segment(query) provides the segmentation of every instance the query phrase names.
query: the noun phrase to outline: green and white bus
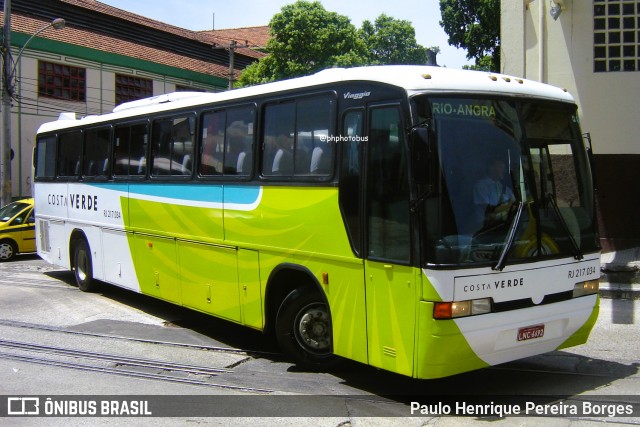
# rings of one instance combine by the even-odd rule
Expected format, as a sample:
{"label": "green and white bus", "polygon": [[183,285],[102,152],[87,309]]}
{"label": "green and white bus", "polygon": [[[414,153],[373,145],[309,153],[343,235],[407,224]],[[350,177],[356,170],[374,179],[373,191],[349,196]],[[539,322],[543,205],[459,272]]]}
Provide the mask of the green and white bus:
{"label": "green and white bus", "polygon": [[438,378],[584,343],[598,316],[599,249],[590,161],[579,126],[576,103],[566,91],[543,84],[502,75],[424,66],[384,66],[325,70],[315,75],[215,94],[175,93],[119,105],[112,113],[76,119],[69,115],[39,127],[36,140],[34,189],[38,254],[47,262],[74,270],[80,290],[92,291],[97,281],[116,285],[272,334],[286,353],[305,368],[323,369],[342,357],[415,378]]}

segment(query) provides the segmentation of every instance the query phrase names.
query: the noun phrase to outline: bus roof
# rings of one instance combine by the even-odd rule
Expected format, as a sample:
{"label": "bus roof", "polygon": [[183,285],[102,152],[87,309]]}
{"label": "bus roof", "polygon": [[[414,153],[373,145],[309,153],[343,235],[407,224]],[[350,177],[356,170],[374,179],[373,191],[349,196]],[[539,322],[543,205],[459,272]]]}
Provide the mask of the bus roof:
{"label": "bus roof", "polygon": [[313,75],[216,93],[194,93],[196,92],[166,94],[122,104],[114,108],[113,112],[97,116],[87,116],[80,119],[61,115],[61,119],[41,125],[37,133],[53,131],[79,125],[89,125],[123,118],[132,117],[181,108],[195,107],[211,103],[243,99],[292,90],[344,82],[374,82],[392,85],[406,90],[409,95],[417,93],[440,93],[513,95],[573,102],[573,98],[566,90],[530,80],[494,73],[426,66],[392,65],[394,66],[374,66],[347,68],[334,68],[323,70]]}

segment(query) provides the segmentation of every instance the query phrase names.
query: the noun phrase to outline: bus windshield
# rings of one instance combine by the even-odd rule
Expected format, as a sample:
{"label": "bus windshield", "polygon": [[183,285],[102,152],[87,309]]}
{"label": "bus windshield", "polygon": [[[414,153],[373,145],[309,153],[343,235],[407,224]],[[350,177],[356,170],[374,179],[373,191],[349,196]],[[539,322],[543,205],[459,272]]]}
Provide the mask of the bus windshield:
{"label": "bus windshield", "polygon": [[425,264],[488,265],[500,270],[509,264],[538,260],[543,258],[572,256],[580,260],[583,253],[598,250],[591,177],[587,155],[579,129],[575,106],[552,102],[478,98],[430,97],[422,95],[414,98],[417,123],[428,123],[431,147],[431,161],[421,167],[433,169],[426,196],[420,198],[421,221],[424,234],[423,249]]}

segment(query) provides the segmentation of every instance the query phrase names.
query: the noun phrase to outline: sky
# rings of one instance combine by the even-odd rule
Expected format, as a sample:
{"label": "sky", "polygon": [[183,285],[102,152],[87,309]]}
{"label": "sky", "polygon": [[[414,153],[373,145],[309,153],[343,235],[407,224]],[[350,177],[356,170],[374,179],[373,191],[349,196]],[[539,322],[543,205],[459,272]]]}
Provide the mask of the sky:
{"label": "sky", "polygon": [[[142,0],[98,0],[103,3],[165,23],[192,30],[203,30],[247,27],[267,25],[273,15],[279,12],[284,5],[296,2],[294,0]],[[320,0],[326,10],[335,12],[347,16],[356,27],[360,28],[364,19],[374,22],[377,17],[383,13],[394,18],[410,21],[415,29],[417,42],[426,47],[438,46],[440,50],[437,60],[439,65],[451,68],[459,68],[473,62],[466,59],[466,51],[450,46],[447,41],[448,37],[439,24],[441,18],[438,0]]]}

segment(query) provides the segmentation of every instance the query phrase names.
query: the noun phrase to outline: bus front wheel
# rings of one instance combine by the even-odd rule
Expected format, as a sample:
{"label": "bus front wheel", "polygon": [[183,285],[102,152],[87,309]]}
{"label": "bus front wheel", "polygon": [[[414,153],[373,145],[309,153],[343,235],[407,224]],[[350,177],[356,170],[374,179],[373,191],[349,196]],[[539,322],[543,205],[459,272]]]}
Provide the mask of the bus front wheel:
{"label": "bus front wheel", "polygon": [[91,253],[87,242],[83,239],[79,239],[75,247],[74,257],[75,273],[76,281],[79,289],[85,292],[90,292],[95,290],[96,286],[95,280],[93,279],[92,262]]}
{"label": "bus front wheel", "polygon": [[299,289],[295,289],[283,300],[276,317],[276,334],[278,342],[283,351],[292,357],[298,366],[309,370],[328,369],[334,367],[339,363],[339,358],[332,353],[332,335],[330,317],[327,306],[317,294]]}

